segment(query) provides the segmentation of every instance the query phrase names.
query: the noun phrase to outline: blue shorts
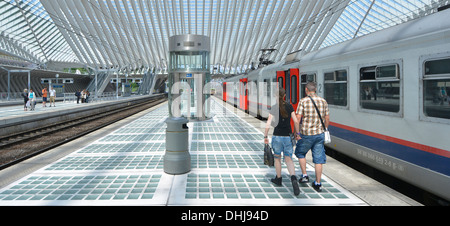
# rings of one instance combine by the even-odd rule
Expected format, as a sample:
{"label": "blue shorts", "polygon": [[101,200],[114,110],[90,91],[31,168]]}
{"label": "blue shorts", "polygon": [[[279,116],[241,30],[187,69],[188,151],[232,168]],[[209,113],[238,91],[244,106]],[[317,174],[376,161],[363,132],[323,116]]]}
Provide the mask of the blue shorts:
{"label": "blue shorts", "polygon": [[272,147],[274,154],[274,158],[278,158],[277,159],[281,158],[281,153],[283,153],[283,156],[292,158],[293,152],[293,148],[292,144],[291,139],[288,135],[287,137],[281,136],[273,136],[272,139]]}
{"label": "blue shorts", "polygon": [[326,162],[326,156],[324,146],[324,133],[321,134],[309,136],[305,135],[301,135],[302,140],[298,140],[295,151],[295,154],[297,158],[305,158],[305,156],[310,149],[312,151],[313,163],[318,164],[325,164]]}

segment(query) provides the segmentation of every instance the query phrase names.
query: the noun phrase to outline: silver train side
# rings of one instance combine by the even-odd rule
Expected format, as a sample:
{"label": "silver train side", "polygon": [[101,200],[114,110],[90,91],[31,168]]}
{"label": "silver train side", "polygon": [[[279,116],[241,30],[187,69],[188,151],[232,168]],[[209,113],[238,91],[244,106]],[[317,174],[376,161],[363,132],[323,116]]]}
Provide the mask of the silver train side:
{"label": "silver train side", "polygon": [[[248,112],[255,116],[267,117],[268,108],[275,100],[269,97],[270,92],[266,82],[272,85],[276,84],[277,71],[287,71],[293,68],[299,69],[301,84],[290,92],[297,92],[300,98],[304,97],[303,89],[307,79],[317,81],[319,95],[330,100],[331,124],[329,129],[332,135],[332,143],[327,146],[333,149],[445,199],[450,201],[450,96],[445,103],[434,94],[430,94],[430,88],[450,89],[450,9],[431,15],[313,52],[302,56],[301,52],[293,59],[287,59],[251,72],[226,79],[224,90],[227,102],[239,107],[243,100],[240,96],[247,90],[248,98]],[[248,79],[246,85],[239,81],[244,78]],[[437,67],[437,72],[433,74],[432,67]]]}

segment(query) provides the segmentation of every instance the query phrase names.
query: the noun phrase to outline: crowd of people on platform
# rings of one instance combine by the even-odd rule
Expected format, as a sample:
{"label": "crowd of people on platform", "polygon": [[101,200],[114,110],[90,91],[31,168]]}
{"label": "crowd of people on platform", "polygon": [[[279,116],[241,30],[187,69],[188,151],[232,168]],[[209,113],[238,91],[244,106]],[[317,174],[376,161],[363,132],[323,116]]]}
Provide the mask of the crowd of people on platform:
{"label": "crowd of people on platform", "polygon": [[[29,111],[27,110],[33,111],[35,110],[36,102],[36,97],[37,99],[36,93],[32,90],[34,89],[27,90],[29,89],[24,89],[23,93],[20,95],[23,97],[24,103],[24,111]],[[47,107],[47,102],[49,101],[50,105],[49,107],[53,106],[56,107],[55,103],[56,99],[56,91],[55,91],[52,86],[49,91],[45,87],[42,91],[42,98],[43,102],[42,103],[42,107]]]}
{"label": "crowd of people on platform", "polygon": [[[29,111],[27,110],[33,111],[35,110],[36,102],[36,94],[32,89],[28,90],[29,89],[24,89],[23,93],[20,95],[23,97],[24,103],[24,111]],[[51,108],[53,103],[53,107],[56,107],[55,103],[56,99],[56,92],[53,88],[51,86],[49,91],[45,87],[42,91],[42,107],[47,107],[47,103],[49,100],[50,106]],[[88,103],[90,94],[85,88],[83,91],[79,90],[74,94],[77,98],[77,104],[79,104],[81,99],[81,103]]]}
{"label": "crowd of people on platform", "polygon": [[75,93],[75,95],[77,98],[77,104],[79,104],[81,98],[81,103],[88,103],[89,101],[90,92],[85,89],[83,91],[79,90]]}
{"label": "crowd of people on platform", "polygon": [[[36,99],[37,97],[35,92],[30,87],[30,90],[26,89],[24,89],[23,93],[20,95],[23,97],[24,103],[24,111],[29,111],[27,110],[34,111],[35,109],[36,103]],[[52,88],[54,87],[50,87],[50,90],[47,90],[47,88],[44,88],[41,93],[42,93],[42,107],[47,107],[47,104],[48,100],[51,108],[53,103],[53,107],[56,107],[55,103],[56,99],[56,91]],[[85,88],[83,91],[79,90],[74,94],[77,98],[77,104],[79,104],[81,99],[81,103],[88,103],[89,101],[90,93]]]}

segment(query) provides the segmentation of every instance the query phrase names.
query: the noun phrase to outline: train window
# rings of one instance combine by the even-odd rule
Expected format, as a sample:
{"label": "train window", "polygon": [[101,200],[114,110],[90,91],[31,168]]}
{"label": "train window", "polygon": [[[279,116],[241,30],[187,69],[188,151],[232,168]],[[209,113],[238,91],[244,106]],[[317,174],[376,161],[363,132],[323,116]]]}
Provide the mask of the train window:
{"label": "train window", "polygon": [[379,78],[396,78],[398,75],[398,65],[391,65],[387,66],[384,66],[376,67],[376,77]]}
{"label": "train window", "polygon": [[278,84],[279,88],[283,88],[283,77],[278,77]]}
{"label": "train window", "polygon": [[376,76],[375,75],[375,71],[376,67],[374,66],[372,67],[361,68],[360,73],[360,80],[375,80]]}
{"label": "train window", "polygon": [[437,75],[444,74],[449,75],[450,73],[450,58],[446,59],[444,59],[429,61],[425,62],[425,75]]}
{"label": "train window", "polygon": [[290,97],[291,103],[297,103],[297,76],[293,75],[291,78],[291,84]]}
{"label": "train window", "polygon": [[268,79],[264,79],[263,82],[262,86],[263,96],[268,96],[269,92],[270,92],[269,88],[271,87],[268,85],[269,81]]}
{"label": "train window", "polygon": [[271,99],[272,95],[271,88],[272,81],[271,83],[270,79],[265,79],[264,82],[266,86],[266,91],[265,96],[267,97],[266,99],[266,103],[264,103],[268,106],[271,106]]}
{"label": "train window", "polygon": [[399,64],[392,64],[394,65],[375,66],[360,68],[360,106],[364,109],[376,110],[397,113],[400,111],[400,85]]}
{"label": "train window", "polygon": [[347,71],[345,70],[341,70],[339,71],[335,71],[336,77],[336,81],[343,81],[347,82]]}
{"label": "train window", "polygon": [[324,73],[324,77],[325,81],[333,81],[335,80],[334,73],[335,72],[327,72],[329,73]]}
{"label": "train window", "polygon": [[316,74],[314,73],[312,74],[302,74],[301,77],[301,82],[305,84],[308,84],[306,83],[313,81],[311,82],[315,82]]}
{"label": "train window", "polygon": [[241,93],[245,96],[248,96],[248,91],[247,82],[243,82],[243,87],[242,85],[243,89],[243,93]]}
{"label": "train window", "polygon": [[450,58],[445,59],[433,60],[425,62],[424,76],[423,83],[423,96],[424,94],[423,103],[423,109],[425,116],[439,118],[450,119]]}
{"label": "train window", "polygon": [[325,79],[324,86],[324,96],[329,105],[343,106],[347,106],[347,70],[339,70],[332,72],[328,72],[324,74]]}
{"label": "train window", "polygon": [[290,78],[290,70],[286,70],[288,71],[285,71],[285,88],[286,96],[285,101],[288,103],[292,102],[291,101],[291,87],[290,82],[291,82],[289,78]]}
{"label": "train window", "polygon": [[301,77],[301,92],[299,93],[300,98],[302,98],[306,96],[305,91],[306,84],[309,82],[316,82],[316,74],[314,73],[310,73],[312,74],[302,74]]}

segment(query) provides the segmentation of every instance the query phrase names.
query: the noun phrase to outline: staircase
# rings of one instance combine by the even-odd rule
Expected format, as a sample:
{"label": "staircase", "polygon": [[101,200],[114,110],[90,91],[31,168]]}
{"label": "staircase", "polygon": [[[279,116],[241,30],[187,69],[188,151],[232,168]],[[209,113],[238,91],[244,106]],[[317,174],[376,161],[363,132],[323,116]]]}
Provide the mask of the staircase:
{"label": "staircase", "polygon": [[[111,79],[114,75],[113,73],[105,72],[101,72],[97,74],[97,95],[101,95],[109,83],[110,83]],[[87,88],[87,90],[92,94],[90,95],[95,94],[96,89],[95,76],[91,81]]]}

